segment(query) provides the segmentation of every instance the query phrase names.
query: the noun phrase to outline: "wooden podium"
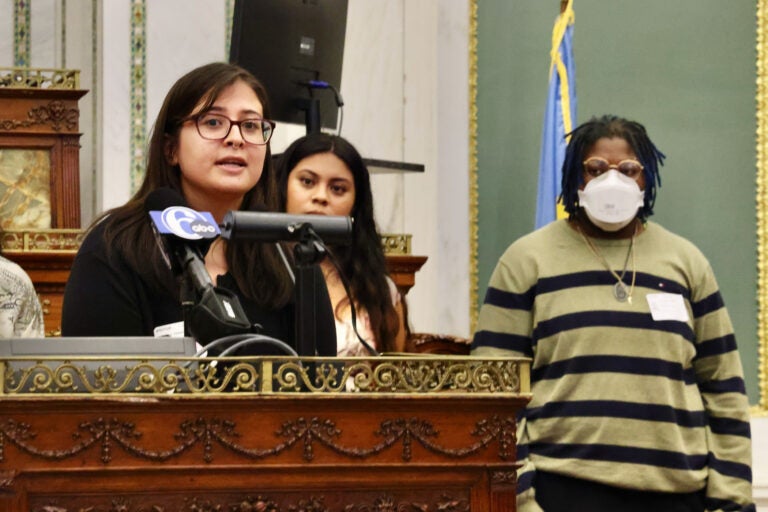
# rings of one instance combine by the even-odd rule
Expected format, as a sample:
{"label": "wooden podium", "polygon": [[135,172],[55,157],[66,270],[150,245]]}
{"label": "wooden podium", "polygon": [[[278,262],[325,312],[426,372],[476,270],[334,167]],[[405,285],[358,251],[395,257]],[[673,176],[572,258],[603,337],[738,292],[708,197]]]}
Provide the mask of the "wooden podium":
{"label": "wooden podium", "polygon": [[[515,511],[516,459],[516,413],[528,401],[528,360],[486,360],[469,357],[384,357],[375,359],[327,359],[328,366],[302,373],[318,361],[305,359],[302,367],[294,359],[272,364],[250,363],[248,375],[216,382],[230,391],[216,391],[212,381],[201,387],[181,391],[176,379],[184,366],[177,361],[155,365],[146,381],[155,389],[139,393],[119,382],[114,393],[96,389],[100,384],[77,385],[83,374],[63,375],[78,363],[72,360],[51,371],[51,362],[0,360],[0,371],[5,373],[0,420],[0,510],[11,512],[298,512],[451,511],[504,512]],[[77,388],[89,394],[51,392],[58,384]],[[25,383],[18,385],[27,365],[34,367]],[[233,385],[237,378],[246,388],[259,391],[236,390]],[[343,383],[352,379],[356,382],[353,392]],[[334,377],[317,381],[315,373]],[[36,378],[38,393],[29,391]]]}

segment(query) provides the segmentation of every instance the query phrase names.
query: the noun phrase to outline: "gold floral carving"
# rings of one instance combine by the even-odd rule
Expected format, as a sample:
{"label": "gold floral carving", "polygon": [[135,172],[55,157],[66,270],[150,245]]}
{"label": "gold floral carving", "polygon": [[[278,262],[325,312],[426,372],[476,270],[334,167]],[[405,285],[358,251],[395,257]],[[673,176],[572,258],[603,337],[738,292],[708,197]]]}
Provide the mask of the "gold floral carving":
{"label": "gold floral carving", "polygon": [[75,90],[79,88],[79,70],[61,69],[33,68],[21,67],[23,68],[0,68],[0,88],[39,89],[66,89]]}
{"label": "gold floral carving", "polygon": [[84,235],[83,231],[78,229],[46,229],[44,230],[5,230],[0,237],[0,243],[3,251],[31,253],[40,252],[77,252]]}
{"label": "gold floral carving", "polygon": [[411,241],[412,235],[408,234],[381,234],[381,238],[385,253],[390,254],[407,255],[411,253]]}

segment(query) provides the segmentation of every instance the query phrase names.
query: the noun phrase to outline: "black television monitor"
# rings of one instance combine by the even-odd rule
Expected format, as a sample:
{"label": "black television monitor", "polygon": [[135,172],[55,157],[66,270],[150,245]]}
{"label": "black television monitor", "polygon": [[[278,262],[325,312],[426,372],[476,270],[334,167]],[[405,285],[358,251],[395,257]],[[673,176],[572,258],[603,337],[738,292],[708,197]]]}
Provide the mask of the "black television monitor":
{"label": "black television monitor", "polygon": [[[307,131],[317,131],[321,128],[335,129],[337,125],[339,94],[341,80],[348,0],[235,0],[229,60],[252,72],[267,88],[273,120],[307,125]],[[310,80],[330,84],[331,89],[309,87]]]}

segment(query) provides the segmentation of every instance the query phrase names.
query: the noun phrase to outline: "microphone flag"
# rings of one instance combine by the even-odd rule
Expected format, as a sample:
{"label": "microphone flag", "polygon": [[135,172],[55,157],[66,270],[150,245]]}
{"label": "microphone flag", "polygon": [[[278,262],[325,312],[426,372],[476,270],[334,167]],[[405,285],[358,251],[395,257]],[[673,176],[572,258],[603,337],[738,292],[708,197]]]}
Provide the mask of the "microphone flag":
{"label": "microphone flag", "polygon": [[199,240],[205,238],[215,238],[220,232],[218,225],[212,215],[208,212],[199,212],[184,206],[170,206],[161,211],[155,210],[149,211],[153,223],[160,234],[171,234],[189,240]]}

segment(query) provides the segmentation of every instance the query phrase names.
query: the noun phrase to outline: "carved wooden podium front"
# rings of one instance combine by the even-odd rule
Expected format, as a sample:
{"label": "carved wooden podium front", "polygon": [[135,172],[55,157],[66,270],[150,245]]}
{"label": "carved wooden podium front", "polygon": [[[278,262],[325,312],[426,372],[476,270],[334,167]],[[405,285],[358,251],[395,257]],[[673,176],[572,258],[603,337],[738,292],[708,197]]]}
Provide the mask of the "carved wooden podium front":
{"label": "carved wooden podium front", "polygon": [[[45,361],[0,360],[0,371],[5,372],[0,421],[0,510],[11,512],[369,512],[382,511],[503,512],[515,511],[515,414],[528,400],[528,361],[472,358],[387,358],[328,360],[312,360],[222,365],[242,373],[197,385],[187,375],[188,367],[178,361],[142,365],[152,375],[137,379],[134,373],[115,383],[75,370],[77,362],[62,362],[59,367]],[[136,382],[143,382],[148,391],[126,394]],[[61,390],[82,390],[90,394],[56,394]],[[202,374],[213,370],[203,364]]]}

